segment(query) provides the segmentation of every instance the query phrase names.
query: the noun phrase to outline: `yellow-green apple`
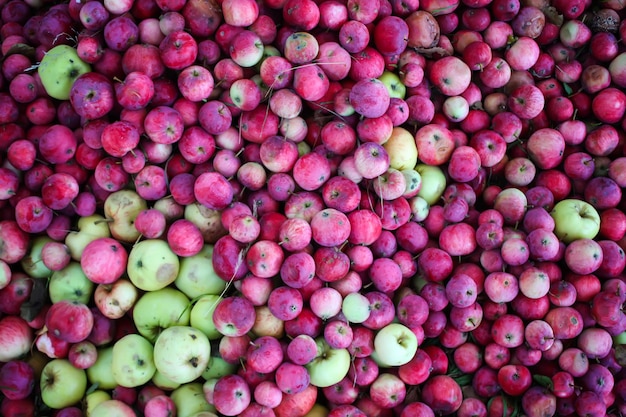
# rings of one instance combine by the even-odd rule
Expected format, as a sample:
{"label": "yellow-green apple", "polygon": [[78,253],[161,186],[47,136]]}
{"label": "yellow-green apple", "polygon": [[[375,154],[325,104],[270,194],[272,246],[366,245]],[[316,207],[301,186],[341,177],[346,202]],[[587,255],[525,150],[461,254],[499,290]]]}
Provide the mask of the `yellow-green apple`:
{"label": "yellow-green apple", "polygon": [[12,272],[11,268],[8,263],[0,259],[0,289],[4,288],[11,282]]}
{"label": "yellow-green apple", "polygon": [[203,412],[216,412],[215,408],[206,401],[201,382],[196,382],[185,384],[174,390],[170,395],[176,406],[178,417],[193,417]]}
{"label": "yellow-green apple", "polygon": [[114,399],[110,399],[101,402],[96,406],[92,409],[91,414],[88,415],[91,417],[106,417],[110,416],[127,417],[135,417],[136,415],[135,411],[128,405],[124,402],[120,400]]}
{"label": "yellow-green apple", "polygon": [[225,375],[234,374],[237,370],[237,365],[227,362],[219,356],[211,356],[208,364],[206,368],[202,373],[202,377],[204,380],[215,379],[219,378]]}
{"label": "yellow-green apple", "polygon": [[47,236],[37,236],[32,241],[30,252],[22,258],[21,262],[22,269],[30,276],[34,278],[45,278],[50,276],[52,272],[44,263],[42,260],[42,249],[45,244],[54,240]]}
{"label": "yellow-green apple", "polygon": [[205,295],[212,294],[219,294],[226,288],[226,282],[217,275],[214,270],[212,261],[213,245],[205,244],[202,249],[198,254],[191,256],[182,258],[178,275],[173,284],[188,297],[192,299]]}
{"label": "yellow-green apple", "polygon": [[133,309],[133,320],[139,333],[153,343],[157,338],[161,330],[175,325],[184,326],[189,325],[190,315],[190,301],[183,293],[171,287],[167,287],[160,290],[145,293],[137,301]]}
{"label": "yellow-green apple", "polygon": [[59,409],[73,405],[79,402],[85,394],[87,387],[87,378],[84,370],[76,368],[66,359],[53,359],[43,368],[40,381],[41,397],[44,404],[53,409]]}
{"label": "yellow-green apple", "polygon": [[173,381],[183,384],[191,382],[198,378],[206,368],[210,357],[211,347],[209,339],[199,330],[189,326],[172,326],[162,331],[155,342],[154,349],[154,362],[158,371]]}
{"label": "yellow-green apple", "polygon": [[213,322],[212,316],[216,306],[221,301],[221,297],[219,295],[207,294],[198,298],[191,309],[189,323],[191,326],[202,331],[210,340],[215,340],[221,338],[222,334],[217,330]]}
{"label": "yellow-green apple", "polygon": [[59,271],[55,271],[50,278],[48,286],[48,290],[51,302],[56,303],[63,300],[78,301],[84,304],[89,302],[94,291],[95,284],[87,278],[78,262],[71,261],[67,266]]}
{"label": "yellow-green apple", "polygon": [[335,349],[330,347],[323,337],[316,338],[317,352],[317,356],[310,362],[306,366],[310,376],[310,383],[315,386],[323,388],[336,384],[346,376],[349,370],[351,362],[350,355],[347,349]]}
{"label": "yellow-green apple", "polygon": [[406,94],[406,86],[402,82],[399,76],[394,72],[388,71],[384,71],[382,75],[378,79],[384,84],[388,91],[390,97],[404,99]]}
{"label": "yellow-green apple", "polygon": [[95,385],[99,387],[99,389],[108,390],[114,389],[117,385],[117,383],[111,371],[112,367],[113,353],[113,346],[107,346],[98,349],[98,356],[96,362],[86,370],[87,378],[90,385]]}
{"label": "yellow-green apple", "polygon": [[94,408],[101,403],[112,399],[111,394],[107,391],[101,389],[97,389],[86,394],[82,402],[82,407],[86,415],[91,416]]}
{"label": "yellow-green apple", "polygon": [[422,181],[422,185],[420,190],[418,196],[425,200],[429,205],[433,205],[438,202],[445,189],[447,183],[445,175],[440,167],[424,164],[418,164],[414,169],[421,175]]}
{"label": "yellow-green apple", "polygon": [[116,382],[120,385],[126,387],[136,387],[147,383],[155,373],[156,369],[153,359],[153,346],[149,341],[140,335],[136,334],[129,334],[119,339],[113,346],[113,353],[111,371]]}
{"label": "yellow-green apple", "polygon": [[345,296],[342,303],[342,312],[348,322],[353,323],[362,323],[370,316],[370,302],[365,296],[358,292],[353,292]]}
{"label": "yellow-green apple", "polygon": [[391,366],[400,366],[409,362],[413,358],[418,347],[418,341],[416,335],[407,327],[399,323],[391,323],[378,331],[374,339],[374,350],[378,359],[384,364]]}
{"label": "yellow-green apple", "polygon": [[99,284],[94,291],[94,302],[100,312],[106,317],[112,319],[118,319],[124,316],[134,305],[139,296],[137,288],[126,278],[121,278],[111,284]]}
{"label": "yellow-green apple", "polygon": [[156,239],[148,239],[135,244],[129,254],[128,259],[127,274],[132,283],[138,288],[144,291],[155,291],[166,287],[175,281],[179,271],[180,263],[178,256],[173,252],[165,241]]}
{"label": "yellow-green apple", "polygon": [[554,234],[566,244],[578,239],[592,239],[596,237],[599,232],[601,220],[597,210],[590,204],[581,200],[572,198],[559,201],[554,207],[550,214],[553,218],[555,223]]}
{"label": "yellow-green apple", "polygon": [[140,235],[134,225],[134,222],[138,214],[142,211],[148,208],[145,200],[139,196],[139,194],[132,190],[124,189],[113,193],[108,196],[104,203],[104,213],[106,218],[110,221],[108,225],[112,236],[117,240],[130,243],[136,242]]}
{"label": "yellow-green apple", "polygon": [[69,250],[72,258],[77,261],[80,261],[84,248],[92,241],[98,238],[105,237],[110,237],[110,232],[107,220],[102,216],[98,214],[96,214],[89,216],[80,218],[77,223],[78,232],[70,232],[65,239],[65,243]]}
{"label": "yellow-green apple", "polygon": [[156,370],[151,380],[152,383],[157,387],[165,391],[171,391],[181,386],[181,384],[177,382],[173,381],[162,373]]}
{"label": "yellow-green apple", "polygon": [[389,165],[390,167],[401,171],[407,169],[412,169],[416,166],[418,158],[418,153],[415,138],[410,132],[402,127],[394,127],[390,137],[383,145],[389,156],[390,161]]}
{"label": "yellow-green apple", "polygon": [[91,71],[90,65],[82,60],[78,55],[76,49],[68,45],[57,45],[46,52],[38,67],[38,73],[42,84],[47,94],[51,97],[60,100],[68,100],[71,88],[77,78],[81,75]]}

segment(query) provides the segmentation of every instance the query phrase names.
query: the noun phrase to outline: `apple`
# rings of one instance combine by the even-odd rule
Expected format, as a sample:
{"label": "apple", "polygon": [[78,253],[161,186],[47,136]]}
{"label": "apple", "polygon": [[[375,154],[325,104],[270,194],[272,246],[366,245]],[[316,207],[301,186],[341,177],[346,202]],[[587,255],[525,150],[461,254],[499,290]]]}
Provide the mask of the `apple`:
{"label": "apple", "polygon": [[104,390],[96,389],[86,394],[83,403],[83,409],[89,416],[95,407],[101,403],[105,401],[111,400],[112,398],[110,393]]}
{"label": "apple", "polygon": [[126,387],[136,387],[147,383],[153,376],[156,371],[156,367],[153,358],[153,345],[145,338],[136,334],[129,334],[116,341],[113,347],[112,367],[111,371],[116,382],[120,385]]}
{"label": "apple", "polygon": [[78,232],[70,232],[65,239],[65,243],[70,251],[72,258],[76,261],[80,261],[84,248],[92,241],[98,238],[105,237],[110,237],[110,231],[105,217],[95,213],[94,215],[79,218],[77,225]]}
{"label": "apple", "polygon": [[44,404],[53,409],[59,409],[71,406],[77,403],[84,397],[87,387],[87,378],[84,370],[76,368],[66,359],[53,359],[44,366],[40,380],[41,398]]}
{"label": "apple", "polygon": [[200,330],[211,340],[215,340],[221,338],[222,334],[217,330],[213,322],[212,318],[215,308],[221,299],[220,295],[205,294],[196,299],[190,312],[189,324],[193,327]]}
{"label": "apple", "polygon": [[48,285],[48,292],[52,303],[56,303],[63,300],[76,301],[87,304],[94,292],[95,284],[87,278],[82,269],[79,262],[71,261],[67,266],[59,271],[55,271],[50,278]]}
{"label": "apple", "polygon": [[104,213],[106,218],[110,221],[108,225],[112,237],[120,241],[130,243],[136,242],[140,235],[134,224],[137,217],[141,212],[148,209],[146,201],[135,191],[124,189],[113,193],[108,196],[104,203]]}
{"label": "apple", "polygon": [[154,345],[154,362],[158,371],[173,381],[182,384],[193,381],[200,376],[207,366],[210,358],[211,346],[209,340],[206,335],[199,330],[189,326],[172,326],[162,331],[158,337]]}
{"label": "apple", "polygon": [[92,417],[104,417],[112,415],[123,417],[132,417],[136,415],[135,411],[131,407],[125,403],[119,400],[112,399],[110,400],[106,400],[101,402],[94,407],[89,415]]}
{"label": "apple", "polygon": [[378,359],[384,364],[388,366],[400,366],[410,362],[417,350],[418,346],[418,340],[414,333],[407,327],[399,323],[390,323],[378,331],[374,339],[374,351]]}
{"label": "apple", "polygon": [[139,295],[137,288],[127,279],[121,278],[110,284],[99,284],[94,291],[94,301],[99,311],[106,317],[112,319],[118,319],[124,316],[134,305]]}
{"label": "apple", "polygon": [[133,320],[138,332],[152,342],[156,340],[161,330],[175,325],[180,326],[185,326],[189,324],[190,316],[190,301],[183,293],[171,287],[167,287],[162,289],[145,293],[138,299],[132,311]]}
{"label": "apple", "polygon": [[49,96],[59,100],[68,100],[70,95],[70,91],[75,80],[81,75],[91,71],[91,66],[80,58],[75,48],[68,45],[57,45],[46,52],[37,69],[42,85]]}
{"label": "apple", "polygon": [[555,223],[554,234],[561,240],[566,243],[570,243],[575,240],[580,239],[592,239],[596,237],[600,229],[600,216],[595,208],[590,204],[582,200],[572,198],[562,200],[556,203],[550,214],[553,218]]}
{"label": "apple", "polygon": [[113,355],[113,346],[99,347],[96,361],[93,365],[85,370],[88,380],[90,385],[96,384],[100,389],[107,390],[113,389],[118,385],[113,376],[111,370]]}
{"label": "apple", "polygon": [[422,198],[428,205],[433,205],[437,203],[445,190],[447,183],[446,176],[440,167],[418,163],[415,169],[420,175],[422,179],[422,185],[418,193],[418,197]]}
{"label": "apple", "polygon": [[334,349],[330,347],[323,337],[316,338],[317,352],[317,356],[305,366],[310,374],[310,384],[321,388],[333,385],[341,381],[347,374],[349,370],[351,362],[350,358],[350,354],[347,349]]}
{"label": "apple", "polygon": [[383,144],[383,146],[389,156],[389,166],[400,171],[408,169],[414,169],[417,163],[418,153],[415,138],[409,131],[399,126],[393,128],[390,138]]}
{"label": "apple", "polygon": [[186,416],[190,417],[193,416],[214,417],[212,413],[216,411],[214,407],[208,403],[205,397],[201,383],[194,382],[192,383],[184,384],[171,392],[170,397],[176,405],[177,415],[181,417]]}
{"label": "apple", "polygon": [[128,256],[127,274],[132,283],[138,288],[145,291],[154,291],[164,288],[175,281],[179,271],[180,265],[178,256],[173,252],[165,241],[154,239],[147,239],[134,245]]}
{"label": "apple", "polygon": [[213,245],[204,245],[200,252],[192,256],[181,258],[179,272],[173,284],[190,299],[194,299],[201,296],[211,294],[220,294],[226,287],[226,282],[215,273],[212,262]]}

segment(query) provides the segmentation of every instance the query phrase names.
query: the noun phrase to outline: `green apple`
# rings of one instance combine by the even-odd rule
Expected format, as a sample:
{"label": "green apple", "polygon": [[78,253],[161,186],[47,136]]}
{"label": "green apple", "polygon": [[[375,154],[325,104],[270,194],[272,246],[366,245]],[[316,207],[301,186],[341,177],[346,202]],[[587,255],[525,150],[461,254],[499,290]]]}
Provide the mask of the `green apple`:
{"label": "green apple", "polygon": [[390,161],[390,167],[401,171],[409,169],[414,169],[417,163],[418,157],[418,152],[414,135],[407,130],[401,127],[394,127],[391,134],[390,138],[382,145],[388,153]]}
{"label": "green apple", "polygon": [[391,98],[395,98],[404,99],[406,95],[406,87],[401,81],[398,75],[391,71],[385,70],[382,75],[378,78],[385,86],[387,89]]}
{"label": "green apple", "polygon": [[46,278],[50,276],[53,271],[46,267],[41,258],[42,249],[45,244],[54,240],[47,236],[37,236],[32,241],[30,252],[21,260],[21,266],[25,273],[34,278]]}
{"label": "green apple", "polygon": [[59,409],[73,405],[77,403],[82,399],[86,392],[87,386],[87,378],[84,370],[75,367],[66,359],[53,359],[44,366],[40,380],[41,398],[44,404],[53,409]]}
{"label": "green apple", "polygon": [[12,273],[11,267],[5,261],[0,259],[0,289],[2,289],[6,287],[11,281]]}
{"label": "green apple", "polygon": [[189,205],[185,206],[184,213],[184,218],[194,224],[201,231],[203,238],[206,243],[214,243],[221,237],[228,233],[221,221],[221,211],[209,208],[199,203],[194,203]]}
{"label": "green apple", "polygon": [[69,100],[70,91],[75,81],[80,75],[91,71],[90,65],[79,58],[76,49],[67,45],[58,45],[47,51],[41,61],[38,67],[38,72],[43,86],[47,94],[51,97],[60,100]]}
{"label": "green apple", "polygon": [[614,336],[613,337],[614,346],[621,345],[626,345],[626,331]]}
{"label": "green apple", "polygon": [[112,416],[121,417],[136,417],[137,415],[131,406],[128,405],[122,401],[114,399],[110,399],[101,402],[94,407],[91,412],[87,417],[108,417]]}
{"label": "green apple", "polygon": [[110,237],[110,231],[108,225],[108,221],[102,216],[98,214],[93,214],[95,215],[80,218],[77,223],[77,227],[78,231],[69,233],[65,239],[65,243],[69,250],[72,258],[77,261],[80,261],[84,248],[93,240],[103,237]]}
{"label": "green apple", "polygon": [[94,292],[95,284],[87,278],[82,269],[80,263],[72,260],[66,267],[53,273],[49,281],[48,290],[50,298],[52,303],[56,303],[63,300],[78,301],[84,304],[88,304]]}
{"label": "green apple", "polygon": [[391,323],[378,331],[374,338],[374,351],[381,362],[390,366],[401,366],[411,361],[415,354],[418,348],[418,341],[416,335],[407,327],[399,323]]}
{"label": "green apple", "polygon": [[179,271],[180,265],[178,256],[171,250],[166,241],[155,239],[147,239],[134,245],[130,252],[128,257],[127,274],[132,283],[138,288],[144,291],[155,291],[166,287],[175,281]]}
{"label": "green apple", "polygon": [[117,383],[111,371],[113,358],[113,346],[106,346],[108,347],[99,348],[96,362],[86,370],[88,380],[91,385],[97,385],[99,389],[110,390],[116,387]]}
{"label": "green apple", "polygon": [[211,340],[215,340],[221,338],[222,334],[217,330],[212,319],[213,313],[217,305],[222,298],[218,295],[207,294],[209,295],[204,295],[197,299],[192,308],[190,314],[189,325],[200,330]]}
{"label": "green apple", "polygon": [[139,194],[132,190],[125,189],[110,194],[106,199],[103,206],[105,217],[111,221],[108,225],[112,236],[117,240],[129,243],[134,243],[139,239],[140,234],[134,225],[134,221],[140,212],[148,209],[147,203]]}
{"label": "green apple", "polygon": [[113,354],[111,368],[114,379],[119,385],[130,388],[142,385],[149,381],[153,376],[156,370],[153,358],[153,346],[149,341],[140,335],[136,334],[128,334],[119,339],[113,346]]}
{"label": "green apple", "polygon": [[565,243],[569,243],[575,240],[587,238],[592,239],[596,237],[599,232],[601,219],[596,209],[590,204],[584,201],[577,199],[567,199],[557,202],[550,213],[554,220],[555,224],[554,232],[557,237]]}
{"label": "green apple", "polygon": [[174,285],[188,297],[194,299],[204,295],[213,294],[221,294],[226,287],[227,283],[216,274],[214,270],[212,261],[213,245],[205,244],[200,252],[196,255],[182,258],[180,262],[180,269]]}
{"label": "green apple", "polygon": [[207,367],[202,374],[202,378],[206,380],[213,379],[217,379],[223,376],[233,374],[237,371],[237,365],[233,364],[227,362],[219,356],[211,356],[208,363]]}
{"label": "green apple", "polygon": [[181,386],[181,384],[173,381],[157,370],[154,374],[151,381],[157,387],[165,391],[171,391]]}
{"label": "green apple", "polygon": [[189,326],[172,326],[162,331],[155,342],[154,349],[154,360],[157,370],[171,380],[178,383],[183,384],[191,382],[200,377],[208,365],[211,349],[211,345],[209,340],[204,333],[199,330]]}
{"label": "green apple", "polygon": [[323,337],[316,338],[317,352],[317,357],[305,365],[310,375],[310,383],[315,386],[322,388],[331,386],[341,381],[348,373],[351,363],[350,355],[347,349],[335,349],[330,347]]}
{"label": "green apple", "polygon": [[419,164],[414,168],[422,176],[422,186],[418,194],[418,196],[424,199],[431,206],[438,202],[446,187],[447,183],[445,175],[441,168],[437,166],[433,166],[425,164]]}
{"label": "green apple", "polygon": [[94,408],[102,402],[107,401],[112,399],[111,395],[105,390],[96,389],[86,395],[82,402],[82,407],[84,411],[86,416],[91,416]]}
{"label": "green apple", "polygon": [[348,322],[355,323],[362,323],[368,319],[371,313],[369,300],[363,295],[357,292],[353,292],[346,295],[343,300],[342,305],[342,312]]}
{"label": "green apple", "polygon": [[170,398],[175,402],[177,413],[177,417],[192,417],[201,412],[216,412],[215,408],[207,402],[201,383],[195,382],[182,385],[171,393]]}
{"label": "green apple", "polygon": [[181,292],[171,287],[167,287],[160,290],[144,293],[135,304],[133,310],[133,320],[139,333],[151,342],[156,340],[161,330],[176,325],[188,325],[190,317],[190,300]]}

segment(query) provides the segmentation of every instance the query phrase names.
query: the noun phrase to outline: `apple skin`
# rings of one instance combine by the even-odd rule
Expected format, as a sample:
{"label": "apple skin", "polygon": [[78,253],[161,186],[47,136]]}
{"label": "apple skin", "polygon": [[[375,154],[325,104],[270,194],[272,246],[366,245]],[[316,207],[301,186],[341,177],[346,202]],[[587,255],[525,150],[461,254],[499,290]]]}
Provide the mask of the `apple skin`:
{"label": "apple skin", "polygon": [[44,55],[38,68],[38,73],[42,84],[47,94],[51,97],[60,100],[68,100],[71,88],[75,80],[81,75],[91,71],[90,65],[79,58],[78,54],[75,48],[67,45],[58,45],[51,49]]}
{"label": "apple skin", "polygon": [[601,220],[600,216],[594,207],[590,204],[584,201],[576,199],[565,199],[555,204],[550,214],[553,218],[555,222],[554,234],[561,240],[566,243],[570,243],[575,240],[580,239],[592,239],[596,237],[599,232]]}
{"label": "apple skin", "polygon": [[128,257],[128,263],[127,270],[128,276],[132,283],[138,288],[145,291],[153,291],[161,289],[174,282],[179,273],[180,263],[178,256],[174,254],[165,241],[154,239],[148,239],[138,243],[132,248]]}
{"label": "apple skin", "polygon": [[333,385],[341,381],[347,374],[351,365],[350,355],[347,349],[334,349],[330,347],[323,337],[316,338],[317,350],[317,357],[307,364],[306,367],[310,375],[310,384],[321,388]]}
{"label": "apple skin", "polygon": [[374,339],[374,351],[378,359],[384,364],[388,366],[400,366],[410,362],[418,348],[418,340],[414,333],[407,327],[398,323],[391,323],[378,331]]}
{"label": "apple skin", "polygon": [[76,368],[66,359],[52,359],[43,369],[40,381],[41,397],[42,401],[49,407],[55,409],[59,409],[73,405],[77,403],[84,397],[87,387],[87,378],[84,370]]}
{"label": "apple skin", "polygon": [[116,381],[119,385],[126,387],[136,387],[147,383],[153,376],[156,371],[156,367],[153,360],[153,345],[145,338],[136,334],[128,334],[117,341],[113,346],[113,354],[111,370]]}
{"label": "apple skin", "polygon": [[211,347],[209,340],[201,331],[189,326],[172,326],[162,331],[155,343],[154,348],[154,362],[158,371],[174,382],[182,384],[191,382],[200,376],[207,366],[209,362]]}
{"label": "apple skin", "polygon": [[189,299],[181,292],[171,287],[167,287],[162,289],[145,293],[136,302],[132,311],[134,323],[139,333],[153,343],[157,339],[160,330],[170,327],[174,325],[184,326],[188,324],[190,319]]}

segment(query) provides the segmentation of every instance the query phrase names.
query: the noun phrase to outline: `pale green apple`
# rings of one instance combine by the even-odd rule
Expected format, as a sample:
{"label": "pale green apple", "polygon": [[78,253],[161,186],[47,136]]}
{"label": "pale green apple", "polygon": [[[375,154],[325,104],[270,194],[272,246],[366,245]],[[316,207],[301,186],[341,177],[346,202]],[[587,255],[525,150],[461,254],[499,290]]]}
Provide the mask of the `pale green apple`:
{"label": "pale green apple", "polygon": [[161,330],[176,325],[188,325],[190,317],[190,300],[181,292],[171,287],[167,287],[160,290],[144,293],[136,302],[133,309],[133,320],[139,333],[151,342],[156,340]]}
{"label": "pale green apple", "polygon": [[421,222],[425,220],[428,215],[430,210],[430,206],[425,199],[418,195],[409,199],[409,203],[411,210],[412,216],[412,220],[417,222]]}
{"label": "pale green apple", "polygon": [[175,402],[177,413],[177,417],[192,417],[201,412],[216,412],[215,408],[207,402],[201,383],[197,382],[182,385],[171,393],[170,398]]}
{"label": "pale green apple", "polygon": [[108,225],[108,221],[102,216],[98,214],[96,214],[89,216],[80,218],[77,223],[77,227],[78,231],[69,233],[65,239],[65,243],[69,250],[71,257],[76,261],[80,261],[84,248],[91,242],[96,239],[104,237],[110,237],[110,231]]}
{"label": "pale green apple", "polygon": [[142,385],[149,381],[153,376],[156,370],[153,358],[153,346],[147,339],[140,335],[136,334],[128,334],[116,341],[113,347],[113,355],[111,367],[112,373],[115,380],[121,386],[132,388]]}
{"label": "pale green apple", "polygon": [[391,323],[378,331],[374,338],[374,351],[381,362],[390,366],[401,366],[411,361],[415,354],[418,348],[418,341],[416,335],[407,327],[399,323]]}
{"label": "pale green apple", "polygon": [[75,261],[71,261],[66,267],[53,273],[49,281],[48,288],[49,294],[52,304],[63,300],[78,301],[84,304],[88,304],[94,292],[95,284],[87,278],[82,269],[80,263]]}
{"label": "pale green apple", "polygon": [[103,209],[106,218],[112,220],[108,225],[112,236],[117,240],[129,243],[133,243],[139,239],[140,234],[134,225],[134,221],[140,212],[148,209],[147,203],[136,191],[125,189],[110,194],[105,200]]}
{"label": "pale green apple", "polygon": [[86,392],[87,386],[87,378],[84,370],[75,367],[66,359],[53,359],[45,365],[42,371],[40,382],[41,398],[44,404],[53,409],[59,409],[73,405],[77,403],[82,399]]}
{"label": "pale green apple", "polygon": [[98,348],[98,353],[96,362],[86,370],[88,380],[91,385],[97,385],[99,389],[110,390],[116,387],[117,383],[111,371],[113,358],[113,346]]}
{"label": "pale green apple", "polygon": [[596,237],[600,229],[601,218],[596,209],[590,204],[584,201],[572,198],[559,201],[553,208],[550,214],[554,220],[555,224],[554,232],[557,237],[565,243],[569,243],[575,240],[587,238],[592,239]]}
{"label": "pale green apple", "polygon": [[108,417],[112,416],[119,417],[136,417],[137,415],[131,406],[120,400],[114,399],[110,399],[101,402],[95,407],[92,409],[91,413],[86,416],[91,417]]}
{"label": "pale green apple", "polygon": [[22,259],[20,263],[25,273],[34,278],[47,278],[53,273],[43,262],[41,256],[42,249],[45,244],[54,240],[47,236],[37,236],[32,241],[30,252],[25,256]]}
{"label": "pale green apple", "polygon": [[218,295],[214,295],[208,294],[209,295],[204,295],[198,298],[191,309],[189,323],[191,326],[200,330],[211,340],[215,340],[221,338],[222,334],[217,330],[212,319],[213,313],[217,305],[222,298]]}
{"label": "pale green apple", "polygon": [[174,285],[188,297],[194,299],[204,295],[213,294],[221,294],[226,287],[227,283],[216,274],[214,270],[212,261],[213,245],[205,244],[202,249],[198,254],[191,256],[182,258],[180,264],[180,269]]}
{"label": "pale green apple", "polygon": [[418,194],[418,196],[424,199],[431,206],[437,203],[441,197],[446,187],[447,183],[445,175],[441,168],[437,166],[433,166],[425,164],[419,164],[414,168],[422,176],[422,186]]}
{"label": "pale green apple", "polygon": [[617,335],[613,336],[613,341],[615,346],[618,345],[626,345],[626,331],[623,332]]}
{"label": "pale green apple", "polygon": [[159,239],[147,239],[134,245],[130,252],[128,257],[127,274],[132,283],[138,288],[144,291],[155,291],[166,287],[175,281],[179,271],[180,264],[178,256],[171,250],[167,242]]}
{"label": "pale green apple", "polygon": [[342,303],[342,312],[348,322],[353,323],[362,323],[368,319],[371,312],[369,299],[360,293],[358,292],[353,292],[345,296]]}
{"label": "pale green apple", "polygon": [[183,384],[191,382],[202,375],[208,364],[210,356],[211,346],[209,339],[199,330],[189,326],[172,326],[162,331],[158,337],[154,345],[154,362],[158,371],[171,380],[178,383]]}
{"label": "pale green apple", "polygon": [[165,391],[171,391],[181,386],[181,384],[173,381],[157,370],[154,374],[151,381],[156,386],[161,389]]}
{"label": "pale green apple", "polygon": [[38,67],[38,72],[43,86],[47,94],[51,97],[60,100],[69,100],[70,91],[76,79],[81,75],[91,71],[90,65],[82,60],[78,55],[76,49],[67,45],[57,45],[46,52]]}
{"label": "pale green apple", "polygon": [[401,171],[405,178],[406,189],[402,197],[409,199],[417,196],[422,185],[422,181],[421,176],[417,171],[412,168]]}
{"label": "pale green apple", "polygon": [[97,389],[86,394],[82,402],[82,407],[84,411],[86,416],[91,416],[94,408],[102,402],[107,401],[112,399],[111,395],[106,390]]}
{"label": "pale green apple", "polygon": [[152,208],[153,208],[161,212],[165,217],[167,224],[170,224],[179,219],[183,217],[185,211],[185,207],[179,204],[170,196],[166,196],[153,203]]}
{"label": "pale green apple", "polygon": [[4,260],[0,260],[0,289],[2,289],[6,287],[11,281],[12,273],[11,267]]}
{"label": "pale green apple", "polygon": [[208,364],[206,369],[202,374],[202,378],[206,380],[211,379],[216,379],[226,375],[234,374],[237,370],[237,365],[233,364],[227,362],[219,356],[211,356]]}
{"label": "pale green apple", "polygon": [[311,152],[312,149],[310,145],[304,141],[301,141],[297,143],[297,145],[299,156],[302,156]]}
{"label": "pale green apple", "polygon": [[391,98],[395,98],[404,99],[406,95],[406,86],[402,82],[397,74],[391,71],[385,70],[382,75],[378,78],[386,87]]}
{"label": "pale green apple", "polygon": [[221,219],[221,211],[209,208],[199,203],[194,203],[184,207],[184,218],[194,224],[199,229],[202,234],[203,238],[206,243],[215,243],[221,237],[227,234],[228,232],[223,226]]}
{"label": "pale green apple", "polygon": [[317,357],[310,362],[306,366],[310,376],[310,383],[315,386],[322,388],[331,386],[341,381],[348,373],[351,363],[351,359],[350,354],[347,349],[335,349],[330,347],[323,337],[316,338],[317,350]]}
{"label": "pale green apple", "polygon": [[407,130],[401,127],[394,127],[388,140],[382,145],[389,155],[390,167],[401,171],[409,169],[414,169],[417,163],[418,157],[418,152],[414,135]]}

